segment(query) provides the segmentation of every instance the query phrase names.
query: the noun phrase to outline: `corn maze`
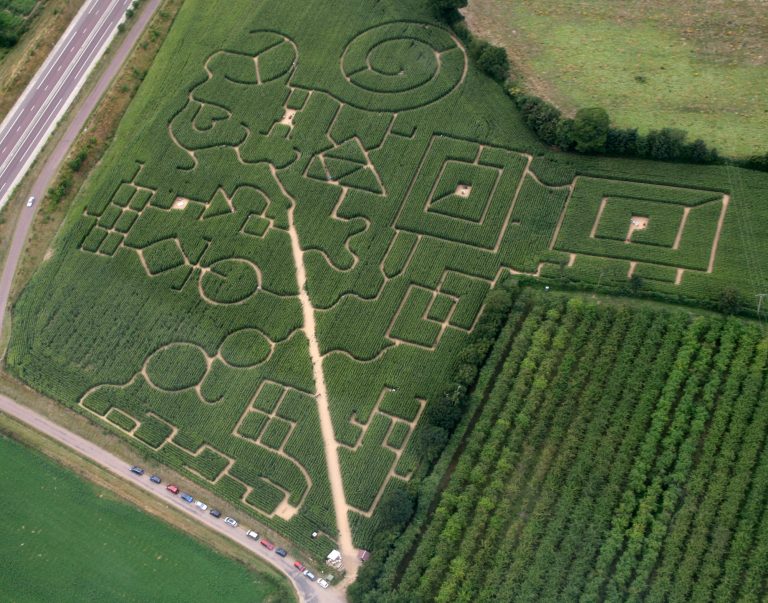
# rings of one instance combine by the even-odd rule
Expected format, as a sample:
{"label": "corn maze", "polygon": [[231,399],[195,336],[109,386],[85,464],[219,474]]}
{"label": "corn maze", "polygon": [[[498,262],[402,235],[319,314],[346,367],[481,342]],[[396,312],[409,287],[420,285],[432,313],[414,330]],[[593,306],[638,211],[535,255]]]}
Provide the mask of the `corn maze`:
{"label": "corn maze", "polygon": [[[486,293],[506,274],[544,275],[561,269],[577,275],[596,259],[622,262],[625,280],[637,274],[662,287],[686,289],[689,273],[707,277],[718,275],[718,241],[728,228],[730,196],[709,180],[673,186],[582,173],[552,178],[539,168],[541,149],[513,118],[495,116],[496,103],[511,111],[496,87],[475,72],[458,37],[432,21],[422,6],[366,9],[363,3],[343,5],[348,17],[335,28],[323,30],[306,15],[340,8],[320,0],[311,5],[232,2],[223,16],[201,1],[190,0],[183,8],[159,56],[122,123],[114,144],[77,200],[47,260],[17,301],[7,364],[14,373],[38,389],[116,429],[135,444],[319,553],[335,539],[347,554],[352,545],[348,518],[370,518],[392,480],[408,481],[419,461],[411,444],[427,401],[451,369],[452,359],[477,322]],[[323,534],[319,541],[307,542],[312,530]]]}

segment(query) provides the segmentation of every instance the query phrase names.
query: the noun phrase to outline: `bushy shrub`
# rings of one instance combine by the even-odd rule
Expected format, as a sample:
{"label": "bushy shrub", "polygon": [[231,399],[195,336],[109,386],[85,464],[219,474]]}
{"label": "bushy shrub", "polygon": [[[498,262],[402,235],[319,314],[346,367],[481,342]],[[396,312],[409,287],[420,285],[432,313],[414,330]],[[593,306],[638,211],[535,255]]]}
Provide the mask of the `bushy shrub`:
{"label": "bushy shrub", "polygon": [[493,79],[499,82],[503,82],[508,78],[510,66],[507,54],[504,48],[495,46],[486,42],[481,42],[478,46],[476,57],[476,64],[478,68]]}
{"label": "bushy shrub", "polygon": [[746,159],[742,160],[736,162],[739,166],[751,169],[763,171],[768,171],[768,152],[763,155],[754,155]]}
{"label": "bushy shrub", "polygon": [[457,14],[458,9],[463,8],[467,6],[467,0],[430,0],[430,4],[434,12],[438,17],[451,20],[455,19]]}
{"label": "bushy shrub", "polygon": [[599,152],[604,151],[608,133],[610,126],[610,119],[606,110],[599,107],[593,108],[583,108],[578,110],[574,119],[571,129],[570,136],[573,141],[575,150],[582,153]]}
{"label": "bushy shrub", "polygon": [[15,45],[25,29],[25,21],[17,15],[11,13],[6,10],[0,9],[0,48],[9,48]]}

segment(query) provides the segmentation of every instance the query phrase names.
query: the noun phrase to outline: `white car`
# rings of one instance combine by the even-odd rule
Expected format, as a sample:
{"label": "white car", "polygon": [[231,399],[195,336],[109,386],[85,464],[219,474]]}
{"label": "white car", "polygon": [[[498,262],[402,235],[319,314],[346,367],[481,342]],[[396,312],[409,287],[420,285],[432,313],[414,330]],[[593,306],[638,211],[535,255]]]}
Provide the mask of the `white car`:
{"label": "white car", "polygon": [[26,204],[27,207],[31,207],[34,204],[35,198],[34,196],[30,196]]}
{"label": "white car", "polygon": [[306,569],[305,569],[303,573],[304,576],[313,581],[315,580],[315,576],[310,570]]}
{"label": "white car", "polygon": [[324,579],[323,578],[319,578],[317,581],[317,582],[322,588],[326,589],[329,587],[329,583]]}
{"label": "white car", "polygon": [[238,522],[233,518],[229,517],[225,517],[224,522],[232,527],[236,527],[238,526]]}
{"label": "white car", "polygon": [[252,530],[247,530],[246,535],[251,538],[255,540],[257,540],[259,536],[258,533]]}
{"label": "white car", "polygon": [[196,506],[202,511],[208,510],[206,509],[208,508],[207,504],[206,504],[199,500],[198,499],[195,503]]}

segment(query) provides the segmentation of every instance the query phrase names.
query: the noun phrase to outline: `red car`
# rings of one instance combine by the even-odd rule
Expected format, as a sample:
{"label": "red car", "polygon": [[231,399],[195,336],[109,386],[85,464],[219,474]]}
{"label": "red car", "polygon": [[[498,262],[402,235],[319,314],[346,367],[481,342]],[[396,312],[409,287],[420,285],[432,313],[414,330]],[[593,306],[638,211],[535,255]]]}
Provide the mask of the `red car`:
{"label": "red car", "polygon": [[294,564],[293,564],[296,569],[303,572],[305,568],[305,567],[301,562],[297,561],[295,561]]}
{"label": "red car", "polygon": [[175,495],[179,493],[179,489],[177,486],[173,485],[168,485],[166,489],[170,492]]}
{"label": "red car", "polygon": [[270,551],[274,549],[274,544],[270,542],[270,541],[266,539],[262,539],[260,542],[262,546],[266,547]]}

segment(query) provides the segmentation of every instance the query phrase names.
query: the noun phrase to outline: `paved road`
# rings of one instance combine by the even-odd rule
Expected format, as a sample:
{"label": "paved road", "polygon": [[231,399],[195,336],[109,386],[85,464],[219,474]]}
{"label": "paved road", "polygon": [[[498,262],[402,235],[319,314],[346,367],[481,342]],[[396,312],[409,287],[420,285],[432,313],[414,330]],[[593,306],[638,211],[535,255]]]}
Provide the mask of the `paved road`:
{"label": "paved road", "polygon": [[60,118],[69,107],[85,81],[89,72],[103,54],[116,33],[117,28],[132,0],[88,0],[84,5],[31,82],[0,126],[0,208],[5,204],[14,187],[22,178]]}
{"label": "paved road", "polygon": [[[346,599],[337,589],[324,590],[306,578],[293,568],[293,560],[280,558],[246,537],[244,530],[230,528],[207,514],[202,513],[173,496],[162,487],[153,486],[146,477],[142,478],[129,472],[128,464],[114,455],[5,396],[0,396],[0,411],[25,423],[99,464],[122,478],[131,480],[148,492],[178,506],[182,511],[192,515],[208,526],[257,554],[286,575],[297,590],[301,601],[308,603],[343,603]],[[160,3],[160,0],[148,0],[109,64],[88,96],[79,106],[77,112],[63,136],[46,160],[37,179],[32,185],[31,194],[40,199],[51,184],[72,143],[82,129],[87,119],[122,65]],[[0,280],[0,327],[1,331],[13,278],[31,226],[37,204],[29,208],[24,206],[17,222]],[[46,81],[50,71],[58,72],[56,60],[61,46],[70,47],[60,41],[0,129],[0,137],[18,109],[39,88],[45,92],[45,84],[40,85],[40,81]],[[110,7],[128,5],[129,1],[92,0],[85,4],[62,40],[66,43],[77,28],[78,19],[108,12]],[[31,128],[40,128],[34,118],[27,122]],[[79,56],[79,48],[64,51],[73,55]],[[85,75],[92,66],[77,67]],[[18,132],[18,140],[25,139],[26,131]],[[15,142],[4,143],[5,138],[0,138],[0,144],[10,144],[15,148]],[[37,144],[40,148],[50,132]],[[91,57],[94,65],[100,53]],[[62,102],[69,106],[71,97]],[[84,45],[87,39],[84,35],[80,39]],[[0,158],[0,162],[6,162],[4,153]],[[14,202],[25,203],[23,198]]]}
{"label": "paved road", "polygon": [[[42,199],[53,181],[72,144],[83,128],[86,121],[120,69],[162,0],[150,0],[142,9],[106,68],[88,95],[79,106],[66,131],[45,161],[36,180],[33,184],[30,193],[38,200]],[[2,330],[6,307],[12,283],[33,219],[37,204],[32,207],[26,207],[26,199],[15,199],[14,202],[22,205],[22,211],[18,218],[0,279],[0,332]],[[36,75],[0,129],[0,133],[17,108],[21,105],[28,94],[35,91],[41,77]],[[85,3],[70,27],[61,38],[66,41],[75,24],[82,15],[86,16],[93,5],[103,0],[93,0]],[[63,43],[61,40],[54,48],[51,55],[41,67],[39,73],[43,75],[50,69],[50,63]],[[104,2],[105,7],[111,2]],[[78,51],[67,51],[72,54]]]}

